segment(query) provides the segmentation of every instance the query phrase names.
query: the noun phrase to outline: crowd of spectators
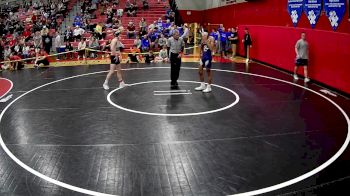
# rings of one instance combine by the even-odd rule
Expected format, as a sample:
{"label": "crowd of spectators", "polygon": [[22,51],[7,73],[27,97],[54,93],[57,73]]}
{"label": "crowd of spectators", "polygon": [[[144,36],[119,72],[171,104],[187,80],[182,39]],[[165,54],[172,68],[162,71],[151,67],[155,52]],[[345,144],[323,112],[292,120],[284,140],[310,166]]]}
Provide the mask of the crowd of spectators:
{"label": "crowd of spectators", "polygon": [[[20,60],[24,58],[36,57],[41,55],[46,56],[51,53],[52,44],[59,44],[53,39],[63,18],[67,13],[68,0],[58,0],[36,1],[27,0],[29,1],[21,1],[14,5],[5,4],[1,9],[0,18],[0,61],[16,60]],[[19,69],[23,68],[23,62],[15,62],[10,64],[5,64],[1,66],[2,68]],[[41,62],[42,59],[37,59],[35,60]]]}

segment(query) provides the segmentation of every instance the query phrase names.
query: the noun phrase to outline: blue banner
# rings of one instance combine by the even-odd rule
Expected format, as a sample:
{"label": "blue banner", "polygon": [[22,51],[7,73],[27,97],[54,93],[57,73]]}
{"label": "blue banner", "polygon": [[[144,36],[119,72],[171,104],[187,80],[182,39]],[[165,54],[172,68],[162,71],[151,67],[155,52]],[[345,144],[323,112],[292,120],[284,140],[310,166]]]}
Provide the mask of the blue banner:
{"label": "blue banner", "polygon": [[322,9],[322,0],[305,0],[304,9],[306,15],[310,23],[312,28],[314,28],[320,16]]}
{"label": "blue banner", "polygon": [[296,26],[299,21],[300,20],[303,9],[303,6],[304,0],[288,0],[288,11],[292,20],[294,27],[296,27]]}
{"label": "blue banner", "polygon": [[340,23],[341,22],[346,10],[346,4],[345,0],[324,0],[325,11],[328,18],[334,31],[336,30]]}

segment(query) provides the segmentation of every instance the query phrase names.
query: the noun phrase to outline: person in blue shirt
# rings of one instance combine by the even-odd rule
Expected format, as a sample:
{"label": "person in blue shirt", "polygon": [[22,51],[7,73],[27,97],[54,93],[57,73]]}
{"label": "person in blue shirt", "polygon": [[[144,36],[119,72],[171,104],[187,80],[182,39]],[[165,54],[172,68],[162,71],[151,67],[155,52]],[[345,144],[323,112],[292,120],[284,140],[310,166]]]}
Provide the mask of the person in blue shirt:
{"label": "person in blue shirt", "polygon": [[141,41],[141,48],[142,52],[148,52],[150,48],[150,42],[147,35],[144,35],[143,39]]}
{"label": "person in blue shirt", "polygon": [[[214,38],[212,37],[208,37],[208,33],[203,31],[202,35],[202,39],[200,55],[199,70],[199,75],[200,81],[201,83],[199,87],[195,88],[196,91],[201,91],[205,93],[208,93],[212,91],[211,87],[212,81],[212,74],[211,70],[212,64],[212,51],[214,47]],[[207,73],[208,79],[208,84],[206,85],[204,81],[204,68],[205,68]]]}
{"label": "person in blue shirt", "polygon": [[220,45],[221,43],[220,48],[221,49],[220,52],[222,57],[226,58],[226,53],[227,49],[226,44],[227,46],[227,34],[229,33],[225,32],[225,28],[223,27],[222,26],[219,32],[220,34]]}
{"label": "person in blue shirt", "polygon": [[158,28],[157,30],[157,26],[155,29],[150,30],[148,37],[150,41],[150,46],[153,50],[153,48],[157,48],[158,41],[159,35],[157,32]]}
{"label": "person in blue shirt", "polygon": [[216,32],[218,31],[214,28],[213,30],[212,28],[212,31],[209,36],[212,37],[213,37],[214,41],[214,46],[216,47],[214,47],[212,52],[214,53],[212,54],[216,54],[217,50],[219,50],[219,32]]}
{"label": "person in blue shirt", "polygon": [[158,28],[158,29],[162,31],[163,29],[163,22],[161,18],[159,18],[156,24],[156,25]]}

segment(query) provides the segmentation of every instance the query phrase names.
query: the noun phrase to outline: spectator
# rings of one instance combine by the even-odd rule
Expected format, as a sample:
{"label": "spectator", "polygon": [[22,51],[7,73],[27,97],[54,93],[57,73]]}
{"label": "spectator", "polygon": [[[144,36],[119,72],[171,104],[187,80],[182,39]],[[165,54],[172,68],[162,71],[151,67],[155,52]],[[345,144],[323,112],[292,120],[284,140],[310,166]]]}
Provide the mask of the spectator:
{"label": "spectator", "polygon": [[134,41],[134,44],[137,48],[141,50],[141,46],[142,44],[141,40],[139,36],[138,35]]}
{"label": "spectator", "polygon": [[33,39],[34,43],[35,52],[38,53],[39,53],[40,50],[42,46],[42,36],[41,36],[39,31],[38,31],[34,33],[36,34],[35,35]]}
{"label": "spectator", "polygon": [[[186,23],[183,28],[183,33],[181,37],[183,40],[185,44],[185,48],[187,47],[189,36],[189,29]],[[185,49],[185,54],[186,54],[186,50]]]}
{"label": "spectator", "polygon": [[164,45],[159,53],[159,55],[160,56],[156,57],[156,62],[162,63],[161,62],[165,63],[169,62],[168,52],[167,47],[167,45]]}
{"label": "spectator", "polygon": [[140,33],[141,35],[145,35],[141,33],[142,32],[147,32],[147,24],[145,18],[141,18],[141,20],[139,24],[140,29]]}
{"label": "spectator", "polygon": [[73,38],[76,40],[80,40],[82,38],[82,34],[85,32],[84,29],[83,29],[78,26],[77,25],[73,32]]}
{"label": "spectator", "polygon": [[[42,35],[42,39],[43,47],[44,49],[47,54],[50,54],[51,48],[53,44],[52,43],[52,37],[47,33],[48,34],[44,34]],[[44,33],[46,33],[45,31]]]}
{"label": "spectator", "polygon": [[46,50],[41,50],[39,56],[38,55],[36,62],[35,60],[35,64],[34,67],[38,68],[42,66],[49,66],[50,63],[49,62],[48,57],[49,59],[48,54],[44,51]]}
{"label": "spectator", "polygon": [[73,32],[72,27],[68,26],[64,33],[64,42],[72,42],[74,40],[73,37]]}
{"label": "spectator", "polygon": [[247,27],[246,29],[245,27],[245,32],[244,39],[242,41],[244,45],[245,53],[245,57],[247,60],[248,62],[249,60],[249,48],[253,47],[252,46],[252,40]]}
{"label": "spectator", "polygon": [[[91,40],[89,42],[89,48],[94,50],[98,50],[99,48],[99,44],[98,40],[94,37],[91,37]],[[95,51],[91,51],[90,53],[90,57],[93,58],[97,58],[97,53]]]}
{"label": "spectator", "polygon": [[[60,53],[60,48],[62,44],[61,36],[60,35],[59,30],[58,32],[57,30],[56,35],[54,42],[54,46],[56,49],[57,54]],[[60,56],[58,54],[57,59],[58,60],[60,60]]]}
{"label": "spectator", "polygon": [[127,28],[127,36],[130,40],[130,38],[135,38],[136,32],[134,24],[132,21],[130,21]]}
{"label": "spectator", "polygon": [[29,58],[30,54],[30,49],[29,45],[26,44],[26,46],[25,44],[22,50],[22,58],[25,59]]}
{"label": "spectator", "polygon": [[148,52],[150,48],[150,42],[147,35],[144,35],[144,36],[141,42],[142,42],[141,48],[142,50],[142,52]]}
{"label": "spectator", "polygon": [[65,48],[66,52],[71,52],[66,54],[66,58],[69,59],[67,58],[73,59],[73,53],[70,51],[73,51],[73,48],[70,42],[68,41],[66,41],[66,43]]}
{"label": "spectator", "polygon": [[84,38],[82,39],[81,39],[78,45],[78,61],[82,55],[83,59],[85,59],[85,53],[86,43],[86,39]]}
{"label": "spectator", "polygon": [[132,53],[128,54],[128,58],[127,63],[131,62],[138,63],[140,62],[140,49],[137,48],[137,45],[133,45],[132,50],[131,48],[131,52]]}
{"label": "spectator", "polygon": [[165,38],[164,34],[159,35],[161,36],[158,41],[158,44],[161,49],[164,48],[162,47],[167,45],[167,38]]}
{"label": "spectator", "polygon": [[149,63],[147,64],[152,63],[153,63],[155,59],[155,57],[152,50],[150,50],[149,53],[144,56],[145,60],[145,63]]}
{"label": "spectator", "polygon": [[229,30],[228,37],[231,44],[232,54],[232,58],[235,58],[236,54],[237,47],[238,41],[238,36],[236,28],[232,28],[230,33],[230,31]]}
{"label": "spectator", "polygon": [[145,10],[149,9],[149,5],[148,0],[142,0],[143,8],[143,10]]}
{"label": "spectator", "polygon": [[220,45],[221,43],[220,48],[221,56],[225,58],[227,58],[226,55],[227,49],[226,44],[227,46],[227,34],[229,33],[225,32],[225,28],[222,26],[220,29],[219,34],[220,32]]}
{"label": "spectator", "polygon": [[103,28],[101,23],[98,23],[95,28],[95,30],[96,36],[100,39],[104,38],[103,37]]}
{"label": "spectator", "polygon": [[149,36],[150,44],[150,48],[157,48],[158,46],[158,36],[159,36],[155,29],[154,29],[150,31]]}

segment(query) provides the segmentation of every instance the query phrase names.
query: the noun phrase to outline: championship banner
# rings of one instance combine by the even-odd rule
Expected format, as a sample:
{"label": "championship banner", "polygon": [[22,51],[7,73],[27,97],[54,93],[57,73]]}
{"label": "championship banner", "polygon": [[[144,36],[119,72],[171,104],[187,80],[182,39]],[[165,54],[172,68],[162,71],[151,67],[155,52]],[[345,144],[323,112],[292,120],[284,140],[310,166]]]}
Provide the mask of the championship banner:
{"label": "championship banner", "polygon": [[293,23],[294,27],[296,27],[301,17],[302,12],[303,10],[303,6],[304,0],[288,0],[288,11]]}
{"label": "championship banner", "polygon": [[325,11],[328,18],[334,31],[336,30],[340,23],[341,22],[346,10],[346,0],[324,0]]}
{"label": "championship banner", "polygon": [[304,10],[307,17],[310,23],[312,28],[314,28],[320,16],[322,9],[322,0],[305,0],[304,6]]}

